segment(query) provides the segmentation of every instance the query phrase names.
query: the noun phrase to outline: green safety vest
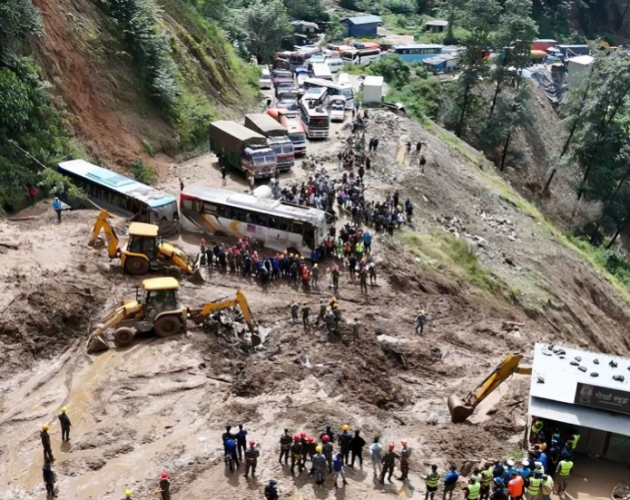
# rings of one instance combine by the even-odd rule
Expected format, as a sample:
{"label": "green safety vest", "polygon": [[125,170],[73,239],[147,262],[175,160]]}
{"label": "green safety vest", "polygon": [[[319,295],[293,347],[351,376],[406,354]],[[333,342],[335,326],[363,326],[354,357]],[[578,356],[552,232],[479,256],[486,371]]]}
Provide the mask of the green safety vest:
{"label": "green safety vest", "polygon": [[543,428],[544,424],[542,420],[538,420],[533,424],[532,429],[535,434],[541,433],[540,432]]}
{"label": "green safety vest", "polygon": [[548,476],[548,478],[543,484],[543,494],[548,495],[550,495],[554,488],[554,482],[552,478]]}
{"label": "green safety vest", "polygon": [[357,243],[355,249],[357,254],[358,253],[362,253],[364,248],[363,249],[363,244],[359,243]]}
{"label": "green safety vest", "polygon": [[482,471],[481,476],[481,485],[485,486],[489,486],[493,479],[492,471],[489,469]]}
{"label": "green safety vest", "polygon": [[539,492],[542,482],[541,478],[539,479],[533,478],[529,480],[529,485],[527,489],[527,493],[531,495],[537,495]]}
{"label": "green safety vest", "polygon": [[571,445],[574,450],[575,450],[579,441],[581,436],[579,434],[575,434],[572,436]]}
{"label": "green safety vest", "polygon": [[426,477],[426,485],[429,487],[437,487],[439,480],[440,476],[436,471],[436,473],[432,473]]}
{"label": "green safety vest", "polygon": [[573,466],[573,462],[564,460],[560,462],[561,470],[560,469],[559,475],[564,476],[568,476]]}
{"label": "green safety vest", "polygon": [[470,500],[476,500],[480,495],[480,489],[481,487],[479,483],[474,483],[476,484],[469,484],[468,487],[468,494],[467,499]]}

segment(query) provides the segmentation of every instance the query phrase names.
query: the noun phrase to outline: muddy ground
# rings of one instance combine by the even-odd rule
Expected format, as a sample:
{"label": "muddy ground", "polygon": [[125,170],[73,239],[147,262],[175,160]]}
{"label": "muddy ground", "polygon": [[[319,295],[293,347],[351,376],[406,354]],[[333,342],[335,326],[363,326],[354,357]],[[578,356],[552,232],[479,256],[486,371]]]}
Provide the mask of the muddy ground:
{"label": "muddy ground", "polygon": [[[486,164],[478,165],[476,152],[465,146],[440,140],[451,136],[435,126],[431,131],[387,111],[374,111],[367,132],[382,141],[367,177],[368,196],[380,199],[396,189],[416,205],[414,224],[392,238],[378,236],[373,246],[379,281],[365,297],[345,275],[338,298],[343,312],[342,339],[329,339],[322,328],[306,330],[289,322],[290,299],[312,301],[313,308],[331,296],[328,273],[320,278],[321,285],[307,295],[280,281],[264,292],[257,283],[214,271],[201,286],[184,281],[181,286],[181,302],[193,307],[244,289],[258,322],[269,331],[262,349],[251,354],[222,338],[192,326],[186,335],[163,339],[145,336],[128,348],[87,357],[84,342],[102,313],[124,298],[132,298],[139,280],[121,274],[116,262],[110,264],[105,254],[86,245],[97,212],[68,212],[59,226],[45,201],[29,209],[19,221],[0,221],[0,261],[0,278],[5,292],[0,298],[0,482],[5,485],[1,500],[46,498],[41,477],[42,453],[38,432],[42,423],[49,421],[62,499],[118,499],[130,487],[138,499],[156,498],[157,479],[162,469],[172,474],[174,499],[261,499],[264,481],[276,477],[283,498],[356,499],[424,496],[423,479],[430,463],[466,462],[511,455],[522,434],[527,412],[528,377],[514,377],[483,403],[467,424],[451,425],[445,400],[451,392],[464,396],[510,351],[530,353],[533,341],[550,341],[623,354],[629,349],[623,332],[630,324],[626,305],[607,281],[565,246],[541,222],[522,212]],[[277,463],[278,440],[283,428],[318,435],[326,423],[360,429],[367,441],[379,434],[384,444],[407,438],[414,452],[409,483],[376,484],[369,464],[348,472],[349,486],[336,492],[329,481],[317,491],[305,475],[295,479]],[[227,475],[222,461],[221,434],[225,425],[243,423],[261,448],[258,479],[247,481],[241,474]],[[489,289],[473,285],[469,274],[434,250],[436,231],[445,231],[469,242],[497,286]],[[175,194],[181,177],[185,182],[219,186],[221,181],[213,156],[207,155],[170,168],[160,183]],[[349,130],[335,125],[329,141],[309,144],[309,152],[335,174],[334,156]],[[424,174],[414,165],[396,163],[397,152],[408,140],[424,142],[427,165]],[[73,423],[70,443],[62,443],[56,415],[65,404]],[[427,310],[429,319],[424,336],[414,336],[413,319],[420,307]],[[358,342],[353,342],[346,324],[357,316],[364,325]],[[199,236],[182,235],[177,243],[193,252]],[[237,174],[231,174],[227,187],[243,191],[246,185]],[[298,165],[282,182],[302,179],[307,173]]]}

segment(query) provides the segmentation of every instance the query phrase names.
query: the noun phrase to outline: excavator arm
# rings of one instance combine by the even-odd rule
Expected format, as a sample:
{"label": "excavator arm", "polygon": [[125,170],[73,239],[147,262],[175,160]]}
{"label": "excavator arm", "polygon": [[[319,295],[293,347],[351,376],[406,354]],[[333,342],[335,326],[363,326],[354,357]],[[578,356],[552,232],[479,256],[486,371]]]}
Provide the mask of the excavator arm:
{"label": "excavator arm", "polygon": [[164,242],[159,245],[159,251],[162,256],[171,263],[179,268],[191,276],[199,271],[200,256],[193,258],[189,256],[186,252],[169,243],[164,243]]}
{"label": "excavator arm", "polygon": [[93,247],[101,231],[104,231],[107,241],[107,248],[108,256],[112,259],[118,257],[120,252],[119,247],[119,239],[116,234],[108,219],[109,215],[107,211],[103,209],[101,209],[100,213],[95,223],[88,245]]}
{"label": "excavator arm", "polygon": [[505,381],[515,373],[526,375],[531,375],[532,371],[531,367],[521,367],[520,364],[523,356],[517,353],[510,354],[472,391],[471,391],[463,401],[455,396],[448,397],[448,405],[451,415],[453,423],[460,423],[466,420],[473,412],[476,407]]}
{"label": "excavator arm", "polygon": [[236,291],[236,297],[232,299],[219,299],[219,300],[207,303],[202,308],[194,310],[190,309],[189,308],[188,315],[196,324],[201,324],[213,312],[218,310],[230,308],[235,306],[239,307],[251,333],[255,333],[257,329],[255,321],[244,292],[241,290]]}
{"label": "excavator arm", "polygon": [[114,327],[130,317],[134,316],[142,310],[142,305],[134,300],[132,301],[124,301],[115,306],[101,321],[92,332],[88,340],[87,347],[88,354],[108,349],[109,347],[104,335],[109,329]]}

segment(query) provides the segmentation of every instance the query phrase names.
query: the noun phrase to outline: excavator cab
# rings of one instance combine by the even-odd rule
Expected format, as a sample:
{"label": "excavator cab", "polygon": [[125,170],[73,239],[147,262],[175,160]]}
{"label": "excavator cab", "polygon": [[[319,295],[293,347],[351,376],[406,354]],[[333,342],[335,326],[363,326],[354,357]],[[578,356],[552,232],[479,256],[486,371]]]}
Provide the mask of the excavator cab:
{"label": "excavator cab", "polygon": [[122,250],[120,255],[122,267],[130,274],[139,275],[146,274],[150,268],[150,263],[157,260],[161,239],[158,235],[158,226],[150,224],[134,222],[129,227],[129,239],[127,243],[126,248]]}

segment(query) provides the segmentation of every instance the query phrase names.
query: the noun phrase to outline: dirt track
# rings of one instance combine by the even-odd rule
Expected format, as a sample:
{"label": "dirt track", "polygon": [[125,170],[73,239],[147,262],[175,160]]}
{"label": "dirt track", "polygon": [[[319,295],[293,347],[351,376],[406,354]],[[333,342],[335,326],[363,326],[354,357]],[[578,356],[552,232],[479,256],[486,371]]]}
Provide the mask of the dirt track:
{"label": "dirt track", "polygon": [[[367,135],[379,134],[382,142],[367,183],[370,198],[398,188],[416,204],[414,231],[425,236],[446,225],[463,237],[482,236],[484,243],[476,248],[481,260],[501,285],[493,293],[472,287],[455,266],[427,258],[397,232],[393,239],[378,237],[373,247],[380,277],[366,298],[344,277],[339,297],[345,322],[359,316],[365,328],[357,345],[346,336],[341,342],[329,342],[322,328],[307,333],[288,322],[290,299],[306,297],[283,282],[263,292],[256,283],[215,272],[203,286],[182,283],[182,302],[193,306],[243,289],[260,324],[270,330],[263,351],[248,355],[220,339],[193,327],[186,336],[164,339],[148,337],[123,350],[113,350],[90,359],[83,352],[89,324],[98,320],[99,313],[133,292],[138,282],[109,267],[105,253],[86,247],[95,212],[72,212],[59,227],[45,204],[28,210],[38,218],[20,222],[0,222],[0,241],[18,244],[18,250],[0,249],[0,278],[7,291],[0,299],[0,455],[6,466],[0,469],[0,480],[8,489],[0,499],[42,499],[40,425],[50,421],[61,499],[117,499],[129,486],[138,498],[153,498],[159,472],[166,470],[172,475],[174,499],[261,499],[264,480],[278,478],[282,497],[356,499],[418,496],[424,492],[422,477],[430,463],[466,462],[510,454],[525,425],[527,378],[517,376],[502,387],[467,424],[450,425],[445,400],[450,393],[464,395],[510,351],[529,352],[533,340],[555,340],[622,353],[629,349],[622,332],[630,325],[626,305],[613,293],[612,287],[529,216],[520,213],[498,193],[488,174],[471,164],[476,152],[447,145],[417,125],[386,112],[376,112]],[[305,476],[294,479],[277,464],[278,439],[284,427],[319,435],[326,423],[360,429],[366,440],[381,434],[383,443],[408,438],[414,454],[409,485],[375,483],[367,460],[363,471],[348,471],[350,485],[336,494],[330,483],[317,491]],[[258,481],[246,481],[241,474],[226,477],[219,438],[225,424],[244,424],[261,448]],[[162,181],[175,193],[179,180],[220,185],[211,155],[177,166]],[[425,141],[428,164],[424,176],[414,166],[396,166],[393,158],[408,138]],[[62,445],[56,414],[66,404],[73,426],[71,443]],[[429,320],[424,337],[413,336],[413,318],[420,306],[427,309]],[[333,171],[331,140],[310,148]],[[327,274],[307,300],[329,299]],[[191,251],[197,238],[184,235],[178,242]],[[523,324],[517,331],[503,328],[505,320]],[[426,422],[431,412],[439,414],[436,426]],[[228,186],[239,190],[240,179],[233,177]],[[291,176],[299,179],[306,174],[299,166]]]}

